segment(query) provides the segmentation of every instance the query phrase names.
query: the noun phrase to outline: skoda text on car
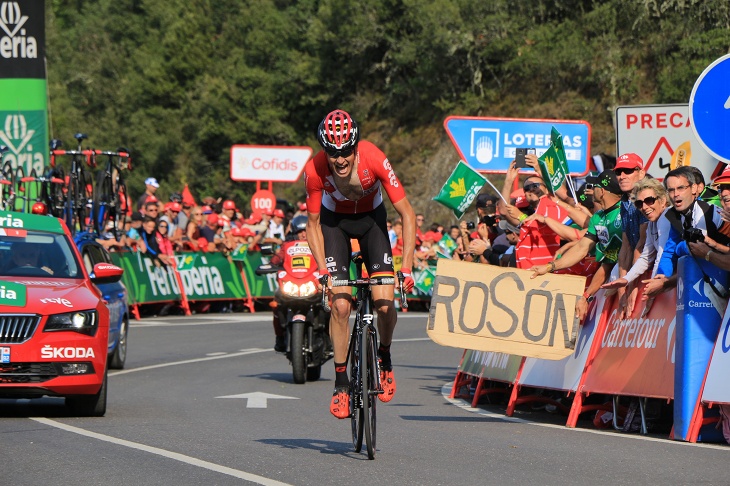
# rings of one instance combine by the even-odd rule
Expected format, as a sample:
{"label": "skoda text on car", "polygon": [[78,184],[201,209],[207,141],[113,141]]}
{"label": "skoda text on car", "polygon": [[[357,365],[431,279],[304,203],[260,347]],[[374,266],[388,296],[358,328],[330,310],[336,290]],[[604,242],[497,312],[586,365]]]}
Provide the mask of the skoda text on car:
{"label": "skoda text on car", "polygon": [[123,269],[107,263],[97,263],[91,276],[86,271],[68,230],[61,220],[47,216],[0,211],[0,398],[35,398],[45,396],[63,396],[73,414],[87,416],[103,416],[106,410],[107,358],[109,327],[109,311],[96,284],[119,281]]}

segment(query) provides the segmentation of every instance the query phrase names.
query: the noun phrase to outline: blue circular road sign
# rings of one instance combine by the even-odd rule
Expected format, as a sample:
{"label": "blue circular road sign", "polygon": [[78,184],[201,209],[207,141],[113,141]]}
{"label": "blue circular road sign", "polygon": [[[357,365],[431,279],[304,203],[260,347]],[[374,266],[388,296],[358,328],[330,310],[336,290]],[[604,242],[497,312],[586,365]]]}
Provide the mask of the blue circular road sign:
{"label": "blue circular road sign", "polygon": [[730,53],[716,60],[702,72],[694,85],[689,102],[691,126],[703,147],[713,156],[724,161],[730,161]]}

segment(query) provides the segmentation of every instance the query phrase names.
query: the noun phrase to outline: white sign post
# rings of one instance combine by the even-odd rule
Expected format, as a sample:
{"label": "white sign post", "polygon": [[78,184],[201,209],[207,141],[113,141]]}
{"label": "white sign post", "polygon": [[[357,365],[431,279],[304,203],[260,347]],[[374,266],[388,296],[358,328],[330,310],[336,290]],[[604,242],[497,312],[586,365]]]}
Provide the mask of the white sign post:
{"label": "white sign post", "polygon": [[688,104],[673,104],[669,105],[652,105],[620,106],[616,110],[617,155],[633,152],[642,157],[648,173],[659,180],[671,169],[673,154],[679,150],[680,163],[675,159],[675,165],[690,165],[700,169],[708,183],[719,162],[705,150],[692,129]]}
{"label": "white sign post", "polygon": [[234,145],[231,149],[231,161],[230,176],[233,181],[260,181],[283,182],[296,182],[299,178],[307,161],[311,158],[313,150],[309,147],[266,146],[244,145]]}

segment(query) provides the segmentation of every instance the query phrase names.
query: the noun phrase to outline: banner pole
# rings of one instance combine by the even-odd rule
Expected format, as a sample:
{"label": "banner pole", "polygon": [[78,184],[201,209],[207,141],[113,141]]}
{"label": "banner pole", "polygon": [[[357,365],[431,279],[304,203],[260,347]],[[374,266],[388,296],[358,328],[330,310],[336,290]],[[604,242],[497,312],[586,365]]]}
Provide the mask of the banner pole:
{"label": "banner pole", "polygon": [[185,291],[181,277],[177,269],[177,260],[174,261],[176,262],[172,269],[179,287],[181,299],[181,306],[184,311],[186,316],[191,315],[191,312],[188,299]]}
{"label": "banner pole", "polygon": [[245,274],[245,261],[240,273],[242,280],[247,296],[244,300],[244,305],[249,309],[250,313],[255,313],[255,308],[247,278]]}

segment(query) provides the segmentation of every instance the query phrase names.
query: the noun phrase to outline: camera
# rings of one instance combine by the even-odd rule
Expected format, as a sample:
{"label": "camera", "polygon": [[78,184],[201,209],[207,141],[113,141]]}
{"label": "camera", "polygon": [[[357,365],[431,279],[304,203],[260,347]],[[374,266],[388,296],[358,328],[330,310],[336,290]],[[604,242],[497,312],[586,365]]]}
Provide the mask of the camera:
{"label": "camera", "polygon": [[704,242],[705,238],[701,230],[696,228],[688,228],[683,231],[683,238],[687,243],[691,243]]}
{"label": "camera", "polygon": [[467,228],[467,230],[474,230],[476,226],[474,222],[467,222],[466,226]]}

